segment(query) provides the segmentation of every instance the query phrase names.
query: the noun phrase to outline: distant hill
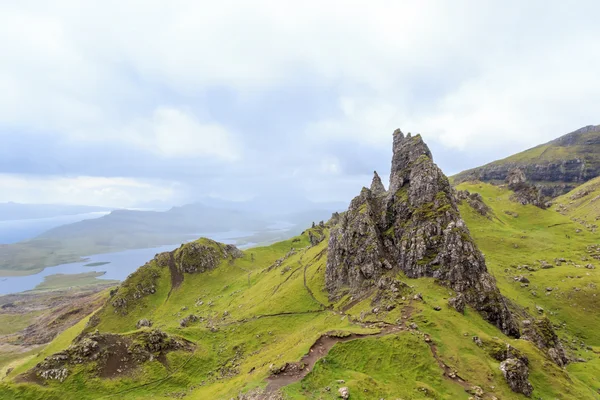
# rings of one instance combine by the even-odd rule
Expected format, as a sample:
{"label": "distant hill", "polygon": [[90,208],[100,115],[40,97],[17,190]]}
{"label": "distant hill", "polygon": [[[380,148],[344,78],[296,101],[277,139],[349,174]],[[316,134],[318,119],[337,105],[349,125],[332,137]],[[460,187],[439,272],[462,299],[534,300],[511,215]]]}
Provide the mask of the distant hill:
{"label": "distant hill", "polygon": [[468,181],[481,181],[494,183],[503,182],[511,169],[520,168],[525,174],[529,182],[533,183],[540,188],[544,196],[555,197],[568,192],[583,183],[600,175],[600,125],[590,125],[565,135],[557,139],[503,159],[492,162],[483,166],[465,171],[454,176],[454,183],[457,184]]}
{"label": "distant hill", "polygon": [[[34,273],[45,267],[70,262],[79,261],[81,257],[96,254],[182,243],[201,236],[231,231],[237,231],[244,242],[265,243],[284,239],[299,232],[314,221],[327,220],[334,211],[339,211],[335,204],[306,203],[299,211],[291,207],[286,214],[281,207],[276,208],[273,213],[260,212],[255,209],[268,209],[268,204],[229,203],[222,203],[220,207],[196,203],[172,208],[163,212],[156,211],[116,210],[100,218],[85,220],[51,229],[32,239],[8,245],[0,245],[0,275],[11,275],[17,273]],[[280,228],[282,222],[292,228],[284,231]],[[225,207],[237,205],[237,209]]]}
{"label": "distant hill", "polygon": [[0,221],[28,219],[45,218],[67,215],[81,214],[100,211],[109,211],[115,208],[91,206],[79,205],[49,204],[29,204],[10,202],[5,203],[0,203]]}

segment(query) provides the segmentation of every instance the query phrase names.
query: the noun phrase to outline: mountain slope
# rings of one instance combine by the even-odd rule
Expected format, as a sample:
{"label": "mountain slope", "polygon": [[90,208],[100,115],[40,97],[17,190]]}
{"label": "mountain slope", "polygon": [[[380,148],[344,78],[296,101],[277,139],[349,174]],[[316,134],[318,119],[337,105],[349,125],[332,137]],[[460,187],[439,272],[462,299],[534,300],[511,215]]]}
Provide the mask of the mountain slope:
{"label": "mountain slope", "polygon": [[571,218],[573,221],[578,222],[591,231],[596,232],[597,226],[600,219],[600,177],[591,180],[580,186],[570,192],[555,199],[553,208],[558,212]]}
{"label": "mountain slope", "polygon": [[[429,159],[406,157],[411,168],[397,168],[388,195],[378,178],[354,200],[350,210],[287,241],[245,251],[204,239],[159,255],[132,274],[93,316],[67,331],[36,356],[16,367],[0,385],[0,398],[39,399],[126,399],[336,399],[348,391],[351,399],[405,398],[414,399],[525,399],[527,394],[535,398],[598,399],[600,337],[597,331],[598,270],[578,267],[577,258],[597,256],[588,249],[598,238],[586,230],[575,232],[576,224],[560,213],[510,201],[511,191],[486,184],[465,184],[460,188],[480,193],[458,203],[442,174],[434,184],[435,166]],[[383,196],[392,198],[390,213],[383,213],[381,225],[390,217],[401,229],[464,219],[470,228],[459,230],[462,246],[456,253],[473,258],[458,265],[440,263],[440,273],[436,273],[435,263],[425,254],[377,272],[378,280],[364,279],[331,281],[331,268],[342,268],[352,275],[365,264],[351,244],[361,251],[374,251],[364,239],[372,238],[375,248],[386,232],[377,232],[376,201],[360,203],[369,196]],[[463,308],[448,300],[458,298],[463,288],[454,286],[445,274],[481,259],[477,247],[486,254],[487,271],[497,278],[485,291],[501,291],[522,336],[518,339],[505,335],[476,303],[468,300]],[[441,188],[447,200],[420,210],[409,197],[428,187]],[[564,342],[567,346],[569,365],[559,366],[551,352]],[[434,238],[424,247],[445,255],[444,246],[433,246]],[[394,212],[394,207],[407,207],[407,219]],[[346,234],[348,247],[331,244],[342,237]],[[543,269],[540,260],[562,265]],[[406,185],[407,199],[396,194]],[[416,174],[422,166],[433,174]],[[421,145],[401,148],[425,150]],[[413,269],[422,267],[422,274],[415,274]],[[392,249],[401,253],[402,243]],[[409,239],[419,242],[418,234]]]}
{"label": "mountain slope", "polygon": [[525,173],[528,181],[540,187],[545,196],[554,197],[566,193],[581,184],[600,175],[600,125],[594,126],[590,125],[565,135],[547,143],[483,166],[465,171],[454,176],[454,184],[476,180],[495,183],[504,181],[512,169],[519,168]]}

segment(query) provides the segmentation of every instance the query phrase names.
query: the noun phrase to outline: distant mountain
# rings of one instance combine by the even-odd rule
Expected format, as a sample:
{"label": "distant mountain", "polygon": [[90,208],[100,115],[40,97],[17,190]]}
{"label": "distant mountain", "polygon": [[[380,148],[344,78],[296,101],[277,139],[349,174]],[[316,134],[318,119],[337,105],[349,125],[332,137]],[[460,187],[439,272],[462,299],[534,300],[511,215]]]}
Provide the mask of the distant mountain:
{"label": "distant mountain", "polygon": [[47,218],[59,216],[81,214],[102,211],[109,211],[115,208],[79,205],[44,204],[28,204],[9,202],[7,203],[0,203],[0,221],[27,219]]}
{"label": "distant mountain", "polygon": [[[148,248],[185,242],[203,236],[216,236],[220,233],[234,231],[243,243],[265,243],[283,239],[300,232],[314,221],[327,220],[334,211],[338,211],[343,207],[335,208],[335,204],[322,205],[306,201],[306,206],[297,211],[290,206],[285,213],[283,205],[273,207],[271,212],[265,211],[269,209],[268,198],[255,202],[220,202],[220,207],[197,203],[172,208],[167,211],[116,210],[100,218],[85,220],[53,228],[30,240],[7,245],[0,245],[0,274],[10,274],[16,271],[28,271],[32,273],[42,268],[63,263],[78,261],[83,256],[139,248]],[[289,228],[285,230],[280,229],[281,222]]]}
{"label": "distant mountain", "polygon": [[539,187],[545,196],[555,197],[568,192],[579,185],[600,175],[600,125],[590,125],[565,135],[557,139],[503,159],[492,162],[483,166],[465,171],[454,176],[454,183],[458,184],[462,182],[478,180],[493,183],[504,182],[509,172],[515,168],[521,169],[525,174],[528,181]]}

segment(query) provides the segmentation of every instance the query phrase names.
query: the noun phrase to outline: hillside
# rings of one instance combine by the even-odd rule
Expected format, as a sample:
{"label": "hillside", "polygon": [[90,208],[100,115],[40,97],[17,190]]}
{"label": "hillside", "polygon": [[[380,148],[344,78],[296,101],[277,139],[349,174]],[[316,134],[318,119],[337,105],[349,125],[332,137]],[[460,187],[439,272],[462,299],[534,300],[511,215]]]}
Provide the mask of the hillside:
{"label": "hillside", "polygon": [[569,217],[574,221],[579,223],[584,227],[592,232],[596,232],[598,223],[600,219],[600,177],[589,181],[566,194],[555,199],[553,209],[562,214]]}
{"label": "hillside", "polygon": [[564,194],[581,184],[600,175],[600,125],[584,127],[547,143],[480,167],[461,172],[453,177],[455,184],[476,180],[495,183],[504,182],[510,171],[515,168],[521,169],[529,181],[539,187],[545,196],[554,197]]}
{"label": "hillside", "polygon": [[131,275],[97,312],[67,330],[42,351],[5,367],[14,367],[0,385],[0,398],[13,399],[235,399],[526,399],[598,399],[600,386],[599,273],[600,246],[595,235],[557,212],[510,201],[510,190],[484,183],[464,183],[457,194],[437,166],[420,136],[407,136],[395,131],[390,186],[386,189],[376,173],[370,188],[363,188],[345,213],[335,214],[328,223],[315,226],[289,240],[243,251],[204,238],[159,255]]}

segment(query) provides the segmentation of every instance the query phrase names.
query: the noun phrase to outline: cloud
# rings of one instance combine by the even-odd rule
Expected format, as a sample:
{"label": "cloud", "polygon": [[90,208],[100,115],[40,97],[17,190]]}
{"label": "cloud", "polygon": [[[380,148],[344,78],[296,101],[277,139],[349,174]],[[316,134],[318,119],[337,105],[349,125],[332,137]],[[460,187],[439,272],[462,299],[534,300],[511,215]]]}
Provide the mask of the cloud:
{"label": "cloud", "polygon": [[[140,199],[157,200],[167,202],[176,202],[176,183],[167,184],[163,182],[148,182],[127,178],[112,178],[81,176],[75,177],[40,177],[0,174],[0,184],[4,189],[0,197],[0,202],[6,202],[11,201],[25,203],[50,203],[80,205],[82,204],[112,207],[137,207],[140,203]],[[44,197],[41,202],[39,193],[44,193]]]}
{"label": "cloud", "polygon": [[6,148],[0,148],[0,172],[36,177],[63,175],[181,182],[177,196],[206,192],[236,196],[236,192],[257,193],[273,185],[280,188],[299,186],[311,197],[332,198],[349,192],[374,169],[386,171],[389,167],[391,133],[395,127],[425,135],[444,171],[453,172],[514,153],[589,124],[598,123],[600,53],[595,50],[600,29],[594,19],[600,9],[596,1],[581,1],[576,8],[558,1],[451,2],[430,0],[418,2],[379,1],[281,2],[271,0],[207,2],[183,0],[96,1],[4,1],[0,6],[0,137]]}

